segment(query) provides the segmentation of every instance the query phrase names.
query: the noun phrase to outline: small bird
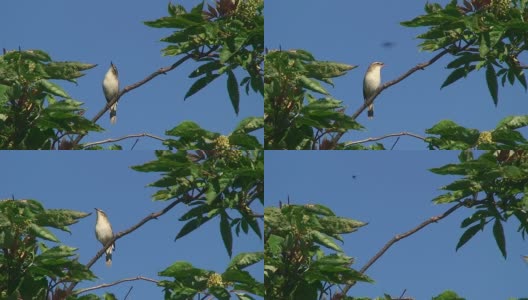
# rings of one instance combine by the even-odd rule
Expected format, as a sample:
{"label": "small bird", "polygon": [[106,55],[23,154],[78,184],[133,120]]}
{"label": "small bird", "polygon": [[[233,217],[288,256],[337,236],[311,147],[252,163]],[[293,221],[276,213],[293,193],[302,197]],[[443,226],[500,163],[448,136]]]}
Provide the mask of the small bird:
{"label": "small bird", "polygon": [[[95,208],[97,215],[95,231],[96,236],[97,240],[105,246],[113,237],[113,233],[111,225],[105,212],[97,208]],[[112,251],[115,251],[115,243],[106,249],[106,265],[111,267],[112,261]]]}
{"label": "small bird", "polygon": [[[104,78],[103,83],[103,89],[107,103],[108,102],[112,101],[117,95],[119,91],[119,86],[118,71],[115,65],[111,62],[110,68],[108,70]],[[110,109],[110,114],[111,124],[115,124],[117,119],[116,114],[117,106],[117,102],[115,102]]]}
{"label": "small bird", "polygon": [[[374,94],[379,87],[381,82],[381,68],[385,65],[381,62],[373,62],[369,67],[365,75],[363,85],[363,94],[365,102]],[[373,104],[368,106],[368,118],[371,119],[374,117]]]}

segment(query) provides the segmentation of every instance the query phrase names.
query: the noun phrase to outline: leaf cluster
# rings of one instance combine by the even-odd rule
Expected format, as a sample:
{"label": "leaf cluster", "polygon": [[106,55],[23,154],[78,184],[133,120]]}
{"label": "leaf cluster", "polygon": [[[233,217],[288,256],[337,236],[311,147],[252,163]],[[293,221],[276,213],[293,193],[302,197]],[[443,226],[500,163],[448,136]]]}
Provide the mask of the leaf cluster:
{"label": "leaf cluster", "polygon": [[481,131],[463,127],[450,120],[442,120],[431,128],[426,130],[426,133],[437,136],[428,136],[425,140],[428,144],[429,149],[452,150],[461,150],[472,149],[489,150],[528,149],[528,142],[519,130],[528,127],[528,115],[523,115],[519,116],[510,116],[505,118],[499,122],[495,129],[488,131]]}
{"label": "leaf cluster", "polygon": [[[371,279],[350,267],[353,262],[353,258],[346,256],[336,241],[343,241],[341,235],[353,232],[367,223],[337,216],[328,208],[322,205],[286,205],[281,208],[269,207],[265,208],[265,270],[264,268],[266,298],[275,299],[318,299],[318,294],[325,294],[329,292],[324,284],[345,284],[357,281],[373,282]],[[333,253],[327,254],[321,247],[325,247],[327,252],[332,250]]]}
{"label": "leaf cluster", "polygon": [[53,291],[54,287],[60,283],[75,282],[94,279],[95,275],[82,264],[78,262],[77,249],[62,245],[50,247],[43,241],[60,243],[59,239],[47,228],[52,228],[70,232],[68,226],[77,223],[79,219],[90,215],[82,212],[60,209],[46,209],[38,202],[34,200],[0,200],[0,299],[46,299],[50,293],[59,295],[64,292],[58,287]]}
{"label": "leaf cluster", "polygon": [[[192,208],[179,219],[186,222],[175,238],[178,239],[197,229],[205,223],[215,218],[220,220],[220,231],[228,254],[232,256],[233,230],[238,236],[241,231],[247,234],[251,230],[260,237],[262,232],[257,218],[262,217],[255,210],[262,209],[264,201],[264,156],[262,150],[249,150],[236,142],[237,138],[232,135],[230,137],[215,135],[200,128],[196,124],[189,122],[179,126],[172,134],[180,135],[181,148],[175,152],[169,150],[156,152],[157,159],[132,168],[138,171],[145,172],[162,172],[161,178],[149,185],[160,189],[152,196],[155,201],[167,201],[173,199],[183,199],[183,202]],[[193,146],[187,149],[182,145],[195,145],[197,143],[204,147],[198,151]],[[236,211],[238,216],[233,216],[229,211]],[[213,138],[208,141],[207,137]]]}
{"label": "leaf cluster", "polygon": [[[239,86],[244,86],[247,94],[252,90],[263,95],[263,76],[262,65],[264,53],[264,23],[263,8],[264,2],[260,0],[216,0],[215,6],[207,5],[207,10],[204,9],[204,1],[188,11],[182,6],[169,3],[168,10],[169,15],[153,21],[143,22],[147,25],[156,28],[164,28],[177,29],[171,34],[161,40],[170,44],[163,49],[163,54],[169,56],[188,55],[198,62],[204,62],[191,73],[188,77],[197,79],[187,92],[184,98],[188,98],[224,74],[227,76],[226,84],[231,103],[235,112],[238,114],[240,101]],[[248,74],[239,81],[234,71],[240,66]]]}
{"label": "leaf cluster", "polygon": [[163,280],[158,284],[164,288],[165,299],[178,300],[182,300],[191,299],[200,293],[208,297],[213,296],[217,299],[221,299],[226,300],[231,299],[231,292],[240,300],[250,300],[255,299],[250,295],[264,296],[264,290],[263,284],[254,279],[249,272],[244,269],[263,260],[263,252],[254,252],[252,253],[242,253],[234,257],[225,271],[221,274],[208,270],[197,268],[186,262],[177,262],[167,268],[159,273],[160,276],[172,277],[173,281]]}
{"label": "leaf cluster", "polygon": [[426,3],[425,8],[426,14],[417,17],[410,21],[405,21],[400,24],[410,27],[427,27],[428,31],[417,36],[422,39],[421,50],[434,51],[441,49],[446,49],[455,57],[446,67],[450,69],[454,69],[444,82],[441,87],[449,85],[466,76],[470,73],[484,68],[487,85],[494,104],[498,105],[498,77],[504,87],[507,80],[512,86],[517,80],[527,90],[527,85],[523,65],[520,61],[520,55],[527,50],[526,38],[528,11],[527,2],[523,0],[507,0],[485,1],[481,0],[463,1],[462,5],[458,5],[458,0],[453,0],[444,7],[436,3]]}
{"label": "leaf cluster", "polygon": [[40,50],[31,50],[21,51],[8,51],[0,57],[0,149],[44,149],[67,148],[69,143],[62,143],[61,138],[68,134],[85,134],[90,131],[102,131],[101,127],[83,117],[84,111],[82,103],[71,98],[62,87],[54,81],[59,80],[64,80],[75,83],[77,78],[84,76],[83,71],[91,69],[97,65],[75,62],[53,62],[48,54]]}
{"label": "leaf cluster", "polygon": [[[344,113],[345,108],[339,100],[332,98],[330,94],[322,84],[333,85],[332,78],[342,76],[357,66],[327,61],[317,61],[309,52],[302,50],[289,50],[287,51],[270,51],[265,58],[266,71],[265,76],[264,108],[265,112],[265,133],[266,149],[314,149],[318,146],[322,149],[328,149],[332,147],[324,137],[333,133],[345,131],[352,129],[357,130],[363,128],[353,119]],[[324,95],[317,99],[314,93]]]}
{"label": "leaf cluster", "polygon": [[224,147],[231,148],[235,148],[241,150],[255,150],[262,149],[262,143],[252,134],[263,128],[263,117],[249,117],[242,120],[233,131],[230,135],[224,136],[216,132],[212,132],[204,129],[194,122],[190,121],[184,121],[172,129],[165,131],[167,135],[175,138],[169,138],[164,141],[164,145],[172,149],[191,150],[213,150],[218,147],[218,139],[228,139],[228,144]]}
{"label": "leaf cluster", "polygon": [[502,223],[507,221],[511,217],[515,217],[519,222],[518,230],[524,237],[528,229],[528,152],[524,150],[498,150],[494,151],[486,151],[477,158],[473,158],[473,152],[465,151],[459,154],[459,164],[450,164],[437,168],[431,169],[431,172],[442,175],[457,175],[463,177],[441,188],[447,192],[432,200],[436,203],[443,203],[462,202],[466,207],[476,210],[471,216],[462,221],[461,228],[467,228],[460,238],[456,248],[459,249],[479,232],[484,230],[485,226],[492,223],[493,236],[502,255],[506,258],[507,254],[505,237]]}

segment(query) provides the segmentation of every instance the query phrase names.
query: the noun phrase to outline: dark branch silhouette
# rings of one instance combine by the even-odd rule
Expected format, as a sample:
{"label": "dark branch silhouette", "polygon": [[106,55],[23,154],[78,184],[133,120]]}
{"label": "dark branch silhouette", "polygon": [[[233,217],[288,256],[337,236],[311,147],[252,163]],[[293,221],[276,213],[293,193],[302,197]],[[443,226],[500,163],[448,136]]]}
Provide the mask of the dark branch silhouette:
{"label": "dark branch silhouette", "polygon": [[[173,64],[167,67],[161,68],[151,74],[145,78],[122,89],[115,98],[110,101],[106,103],[102,110],[91,119],[94,123],[105,114],[108,109],[119,100],[122,96],[130,91],[135,89],[143,85],[158,76],[166,73],[173,70],[189,59],[192,58],[198,60],[203,57],[208,57],[212,53],[218,49],[218,45],[208,50],[207,52],[198,54],[188,54],[181,58]],[[73,146],[78,145],[81,140],[86,134],[80,134],[74,139]]]}
{"label": "dark branch silhouette", "polygon": [[[456,210],[465,205],[466,205],[466,201],[461,201],[443,213],[439,215],[431,217],[414,228],[402,234],[396,235],[390,240],[370,259],[359,271],[362,275],[394,244],[399,241],[410,236],[415,233],[429,225],[435,223],[451,214]],[[333,299],[342,299],[341,296],[346,295],[350,288],[355,285],[355,281],[353,283],[345,285],[340,293],[336,293]]]}
{"label": "dark branch silhouette", "polygon": [[[176,62],[170,66],[159,69],[151,74],[145,78],[141,80],[122,89],[115,98],[110,101],[106,103],[102,110],[93,117],[91,121],[95,123],[98,119],[102,117],[111,106],[117,102],[122,96],[130,91],[135,89],[139,87],[153,79],[161,74],[165,74],[170,71],[174,69],[193,56],[189,55],[186,55]],[[77,136],[73,143],[74,146],[79,144],[80,140],[86,135],[82,134]]]}
{"label": "dark branch silhouette", "polygon": [[77,295],[90,291],[102,288],[104,288],[112,286],[125,282],[141,280],[147,281],[155,283],[158,283],[159,281],[149,278],[141,276],[137,276],[137,277],[121,279],[111,283],[103,284],[92,287],[81,289],[75,292],[74,294]]}
{"label": "dark branch silhouette", "polygon": [[402,132],[398,133],[394,133],[385,135],[378,137],[372,137],[365,139],[356,141],[346,142],[345,141],[344,146],[354,145],[355,144],[361,144],[367,142],[376,141],[391,137],[410,136],[421,140],[425,140],[425,138],[416,134],[408,132]]}
{"label": "dark branch silhouette", "polygon": [[[128,234],[134,231],[146,223],[151,220],[156,219],[169,211],[180,202],[185,202],[195,200],[201,198],[205,191],[200,191],[197,195],[191,196],[185,195],[175,200],[165,208],[155,213],[151,213],[136,224],[129,228],[116,234],[102,249],[97,252],[97,254],[85,265],[88,269],[105,253],[106,249],[113,245],[115,241]],[[78,283],[79,282],[71,282],[67,289],[67,294],[71,295],[73,290]]]}
{"label": "dark branch silhouette", "polygon": [[149,137],[160,141],[165,141],[165,139],[155,135],[147,133],[141,133],[137,134],[132,134],[112,139],[107,139],[100,141],[83,144],[84,148],[88,148],[96,145],[108,143],[115,142],[123,140],[130,138]]}
{"label": "dark branch silhouette", "polygon": [[[423,70],[434,63],[447,53],[451,53],[448,49],[442,51],[435,56],[427,62],[421,63],[415,66],[403,74],[399,77],[393,80],[389,81],[385,83],[363,104],[350,116],[355,119],[371,104],[372,104],[378,95],[384,90],[400,82],[415,72],[419,70]],[[341,132],[336,134],[332,140],[332,144],[335,147],[341,138],[346,132]],[[461,49],[462,51],[465,47]]]}

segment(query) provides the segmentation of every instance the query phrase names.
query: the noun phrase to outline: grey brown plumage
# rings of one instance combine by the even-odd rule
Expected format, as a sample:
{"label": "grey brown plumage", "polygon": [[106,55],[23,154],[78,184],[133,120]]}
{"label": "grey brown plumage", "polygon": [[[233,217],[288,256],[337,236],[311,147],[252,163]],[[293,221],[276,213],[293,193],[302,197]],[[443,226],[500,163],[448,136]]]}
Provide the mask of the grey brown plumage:
{"label": "grey brown plumage", "polygon": [[[385,65],[381,62],[373,62],[368,68],[364,78],[363,85],[363,95],[365,104],[369,99],[376,91],[379,87],[381,83],[381,68]],[[374,109],[373,103],[368,106],[368,111],[367,115],[369,119],[372,119],[374,115]]]}
{"label": "grey brown plumage", "polygon": [[[118,95],[119,90],[119,86],[118,71],[116,66],[111,62],[110,68],[108,70],[104,78],[103,83],[103,89],[107,103],[111,101]],[[110,107],[110,114],[111,124],[115,124],[117,119],[116,115],[117,109],[117,101]]]}
{"label": "grey brown plumage", "polygon": [[[113,237],[113,233],[111,225],[107,216],[105,212],[95,207],[97,214],[95,232],[97,240],[104,246],[108,244]],[[106,265],[111,267],[112,261],[112,252],[115,251],[115,242],[109,247],[105,250],[106,256]]]}

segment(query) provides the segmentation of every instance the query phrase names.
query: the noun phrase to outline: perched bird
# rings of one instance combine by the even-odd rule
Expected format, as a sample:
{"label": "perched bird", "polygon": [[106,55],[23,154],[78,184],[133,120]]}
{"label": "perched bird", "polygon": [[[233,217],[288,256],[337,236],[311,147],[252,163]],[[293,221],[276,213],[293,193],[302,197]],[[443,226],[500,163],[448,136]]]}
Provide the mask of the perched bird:
{"label": "perched bird", "polygon": [[[379,87],[381,82],[381,68],[385,65],[381,62],[373,62],[368,68],[364,78],[363,87],[363,94],[365,102],[374,94]],[[371,119],[374,117],[373,104],[370,104],[368,108],[368,118]]]}
{"label": "perched bird", "polygon": [[[118,72],[116,66],[111,62],[110,68],[108,70],[104,78],[103,83],[103,89],[107,103],[108,102],[112,101],[117,95],[119,91],[119,87]],[[115,124],[117,118],[116,115],[117,106],[117,102],[115,102],[110,109],[110,114],[111,124]]]}
{"label": "perched bird", "polygon": [[[105,212],[97,208],[95,208],[97,215],[95,231],[96,236],[97,240],[105,246],[113,237],[113,233],[111,225]],[[112,261],[112,253],[115,249],[115,243],[106,249],[106,265],[111,267]]]}

